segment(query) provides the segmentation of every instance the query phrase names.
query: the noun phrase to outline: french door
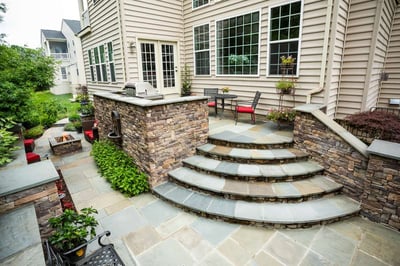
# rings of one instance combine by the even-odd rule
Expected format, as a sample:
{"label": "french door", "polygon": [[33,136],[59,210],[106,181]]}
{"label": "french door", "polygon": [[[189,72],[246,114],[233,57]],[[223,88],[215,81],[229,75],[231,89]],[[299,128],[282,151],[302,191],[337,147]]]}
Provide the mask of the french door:
{"label": "french door", "polygon": [[167,94],[180,93],[180,82],[178,73],[177,44],[173,42],[153,41],[141,40],[139,43],[139,60],[141,80],[148,82],[155,88],[156,88],[163,94]]}

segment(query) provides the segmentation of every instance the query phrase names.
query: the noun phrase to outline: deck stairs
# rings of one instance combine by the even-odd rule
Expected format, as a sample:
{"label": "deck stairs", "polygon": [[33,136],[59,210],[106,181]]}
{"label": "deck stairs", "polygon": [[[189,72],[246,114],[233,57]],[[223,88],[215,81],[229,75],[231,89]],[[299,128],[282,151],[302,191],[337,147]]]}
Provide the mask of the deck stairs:
{"label": "deck stairs", "polygon": [[359,214],[361,204],[341,194],[342,186],[324,174],[324,168],[310,158],[308,154],[293,148],[292,131],[271,130],[271,126],[261,124],[239,133],[225,130],[214,134],[210,134],[208,143],[197,148],[197,154],[184,160],[183,166],[169,172],[169,180],[153,188],[153,192],[158,196],[188,211],[194,212],[203,216],[216,218],[230,222],[287,228],[298,228],[333,222]]}

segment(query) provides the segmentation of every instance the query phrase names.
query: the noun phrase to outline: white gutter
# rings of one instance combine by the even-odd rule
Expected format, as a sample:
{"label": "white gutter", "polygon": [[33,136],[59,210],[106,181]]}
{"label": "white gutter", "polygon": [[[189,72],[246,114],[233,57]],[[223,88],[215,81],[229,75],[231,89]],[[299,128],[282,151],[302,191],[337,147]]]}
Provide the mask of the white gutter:
{"label": "white gutter", "polygon": [[321,70],[319,83],[319,87],[311,90],[306,96],[306,102],[307,104],[311,103],[311,99],[312,95],[313,95],[320,92],[324,90],[325,87],[324,87],[326,71],[327,59],[328,53],[329,39],[330,27],[332,15],[333,0],[328,0],[327,7],[327,13],[326,17],[324,35],[324,39],[322,55]]}

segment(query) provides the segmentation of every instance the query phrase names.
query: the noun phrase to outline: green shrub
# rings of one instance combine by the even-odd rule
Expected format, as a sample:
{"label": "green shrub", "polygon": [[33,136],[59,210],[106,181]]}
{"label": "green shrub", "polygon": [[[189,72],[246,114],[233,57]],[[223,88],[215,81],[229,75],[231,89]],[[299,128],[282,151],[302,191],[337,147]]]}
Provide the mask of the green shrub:
{"label": "green shrub", "polygon": [[32,128],[31,128],[24,133],[24,137],[25,139],[36,138],[40,137],[44,132],[44,127],[41,125],[39,125]]}
{"label": "green shrub", "polygon": [[73,123],[68,123],[64,125],[64,130],[67,131],[75,131],[76,129]]}
{"label": "green shrub", "polygon": [[19,147],[14,145],[19,137],[14,136],[12,132],[8,131],[14,124],[10,120],[2,118],[0,118],[0,166],[2,166],[12,161],[12,151],[19,149]]}
{"label": "green shrub", "polygon": [[377,139],[400,143],[400,117],[395,114],[384,111],[367,111],[349,115],[345,119],[348,124],[353,127],[366,132],[371,136]]}
{"label": "green shrub", "polygon": [[133,159],[124,152],[111,143],[103,141],[93,143],[91,154],[92,154],[102,176],[106,178],[107,181],[111,183],[112,188],[116,189],[129,196],[134,196],[149,190],[149,186],[146,175],[138,169],[138,167],[134,164]]}
{"label": "green shrub", "polygon": [[75,114],[70,115],[68,119],[69,119],[70,122],[73,122],[80,121],[81,118],[80,118],[79,114],[75,113]]}

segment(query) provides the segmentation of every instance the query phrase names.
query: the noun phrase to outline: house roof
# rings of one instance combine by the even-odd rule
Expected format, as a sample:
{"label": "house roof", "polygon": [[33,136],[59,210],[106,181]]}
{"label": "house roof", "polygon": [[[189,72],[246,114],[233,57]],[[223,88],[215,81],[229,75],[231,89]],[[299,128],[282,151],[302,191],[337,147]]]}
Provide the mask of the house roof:
{"label": "house roof", "polygon": [[81,29],[80,21],[76,20],[72,20],[64,19],[63,20],[70,28],[74,33],[75,34],[77,34]]}
{"label": "house roof", "polygon": [[60,39],[64,40],[66,39],[64,35],[61,31],[52,30],[48,30],[42,29],[41,31],[45,38],[48,39]]}

